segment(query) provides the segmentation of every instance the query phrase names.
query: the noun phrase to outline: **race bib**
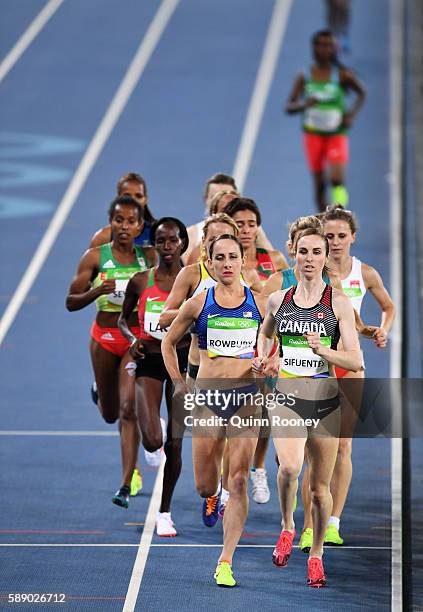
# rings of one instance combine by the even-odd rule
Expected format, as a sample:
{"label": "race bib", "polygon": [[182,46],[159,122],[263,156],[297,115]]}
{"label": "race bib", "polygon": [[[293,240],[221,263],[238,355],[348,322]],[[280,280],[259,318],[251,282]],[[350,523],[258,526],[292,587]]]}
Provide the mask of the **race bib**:
{"label": "race bib", "polygon": [[116,285],[115,291],[107,295],[108,302],[115,305],[122,306],[125,296],[126,289],[129,281],[129,279],[120,279],[115,281]]}
{"label": "race bib", "polygon": [[342,112],[338,109],[329,109],[325,110],[311,107],[304,112],[304,127],[309,130],[323,132],[335,132],[341,125],[343,117]]}
{"label": "race bib", "polygon": [[158,340],[163,340],[165,334],[168,329],[161,329],[159,325],[159,321],[165,302],[154,301],[147,298],[145,311],[144,316],[144,329],[145,333],[149,335]]}
{"label": "race bib", "polygon": [[207,349],[209,357],[215,357],[220,356],[238,358],[253,358],[254,354],[258,330],[258,321],[247,318],[236,318],[214,317],[209,315],[207,326]]}
{"label": "race bib", "polygon": [[[292,336],[284,335],[282,338],[282,356],[280,359],[280,370],[279,374],[281,378],[302,377],[325,377],[329,376],[329,371],[328,362],[323,358],[313,352],[304,336]],[[331,337],[320,336],[320,340],[322,345],[330,348],[331,342]]]}

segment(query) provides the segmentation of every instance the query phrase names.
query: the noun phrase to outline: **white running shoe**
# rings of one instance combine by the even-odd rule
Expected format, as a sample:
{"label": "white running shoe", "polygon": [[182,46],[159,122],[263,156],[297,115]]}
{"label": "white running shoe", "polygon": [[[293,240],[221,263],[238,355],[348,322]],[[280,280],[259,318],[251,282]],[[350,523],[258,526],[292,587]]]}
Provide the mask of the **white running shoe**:
{"label": "white running shoe", "polygon": [[270,498],[270,492],[267,479],[267,473],[265,469],[261,468],[257,468],[255,471],[251,471],[250,475],[252,483],[252,496],[253,500],[257,503],[262,504],[269,502]]}
{"label": "white running shoe", "polygon": [[[152,467],[159,467],[164,456],[164,447],[162,446],[161,448],[153,452],[150,452],[144,449],[144,453],[147,464]],[[164,419],[160,418],[161,423],[163,442],[163,446],[166,442],[167,437],[166,430],[166,423]]]}
{"label": "white running shoe", "polygon": [[164,512],[162,513],[158,512],[156,518],[156,532],[158,536],[167,537],[173,537],[177,535],[177,530],[176,532],[175,526],[171,518],[171,513]]}

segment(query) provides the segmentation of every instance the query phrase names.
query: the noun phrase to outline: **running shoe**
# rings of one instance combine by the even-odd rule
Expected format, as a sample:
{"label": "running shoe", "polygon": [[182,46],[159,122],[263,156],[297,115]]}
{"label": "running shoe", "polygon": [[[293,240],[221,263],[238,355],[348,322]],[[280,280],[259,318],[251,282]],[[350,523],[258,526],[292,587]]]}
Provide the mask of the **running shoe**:
{"label": "running shoe", "polygon": [[221,494],[220,491],[218,495],[206,498],[203,502],[202,513],[202,519],[205,526],[210,527],[214,527],[219,517],[219,513]]}
{"label": "running shoe", "polygon": [[328,526],[325,534],[324,543],[330,546],[342,546],[344,543],[344,541],[335,525],[332,524]]}
{"label": "running shoe", "polygon": [[259,504],[264,504],[269,502],[270,498],[270,492],[267,479],[267,473],[265,469],[261,468],[254,469],[256,470],[250,472],[250,476],[252,484],[252,497],[255,502]]}
{"label": "running shoe", "polygon": [[215,580],[217,585],[221,587],[233,587],[237,585],[236,581],[233,576],[231,564],[227,562],[223,561],[218,563],[214,575]]}
{"label": "running shoe", "polygon": [[90,393],[91,391],[91,396],[92,400],[95,405],[98,405],[99,396],[96,382],[94,381],[91,386]]}
{"label": "running shoe", "polygon": [[306,528],[302,533],[300,538],[299,545],[300,550],[305,553],[309,553],[312,545],[313,539],[313,529],[311,528]]}
{"label": "running shoe", "polygon": [[115,494],[112,499],[112,502],[117,505],[121,507],[128,508],[129,505],[130,487],[126,486],[122,486]]}
{"label": "running shoe", "polygon": [[307,586],[314,587],[318,588],[326,586],[326,575],[325,577],[322,561],[319,557],[310,557],[308,560],[308,569]]}
{"label": "running shoe", "polygon": [[277,543],[272,555],[272,560],[274,565],[278,567],[285,567],[288,563],[292,551],[294,536],[295,538],[295,530],[292,532],[285,530],[283,530],[280,535]]}
{"label": "running shoe", "polygon": [[142,489],[143,484],[142,483],[142,478],[141,474],[137,468],[135,468],[132,476],[130,488],[130,496],[136,496]]}
{"label": "running shoe", "polygon": [[144,453],[147,464],[152,467],[159,467],[164,456],[164,445],[166,442],[167,435],[166,432],[166,423],[164,419],[160,417],[161,426],[162,430],[163,446],[155,451],[151,452],[144,449]]}
{"label": "running shoe", "polygon": [[167,537],[173,537],[177,535],[177,530],[176,532],[175,526],[171,518],[171,513],[165,512],[162,513],[158,512],[156,518],[156,532],[158,536]]}

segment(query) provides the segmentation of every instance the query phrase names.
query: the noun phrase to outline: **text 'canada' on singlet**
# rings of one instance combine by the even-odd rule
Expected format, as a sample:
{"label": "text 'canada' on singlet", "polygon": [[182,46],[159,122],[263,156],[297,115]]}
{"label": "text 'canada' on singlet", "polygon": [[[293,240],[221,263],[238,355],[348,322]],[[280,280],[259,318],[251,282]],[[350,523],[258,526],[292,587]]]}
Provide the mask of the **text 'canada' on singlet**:
{"label": "text 'canada' on singlet", "polygon": [[366,288],[362,274],[362,262],[354,256],[352,258],[352,266],[351,271],[347,278],[341,280],[343,293],[350,299],[355,310],[360,314],[363,299],[366,292]]}
{"label": "text 'canada' on singlet", "polygon": [[290,288],[286,293],[275,317],[280,348],[280,367],[279,376],[283,378],[303,377],[320,378],[329,376],[329,364],[325,359],[313,352],[304,336],[305,333],[318,332],[323,345],[336,350],[340,338],[339,323],[332,308],[332,287],[328,285],[324,288],[320,301],[316,305],[310,308],[303,308],[296,305],[294,299],[296,286]]}
{"label": "text 'canada' on singlet", "polygon": [[169,293],[162,290],[158,287],[156,280],[156,268],[151,268],[148,273],[147,285],[139,299],[138,306],[138,316],[140,328],[140,338],[149,342],[153,338],[160,341],[164,338],[167,329],[160,329],[159,322],[160,316]]}
{"label": "text 'canada' on singlet", "polygon": [[120,312],[124,300],[126,288],[130,279],[135,273],[147,270],[148,265],[146,256],[142,247],[134,245],[135,256],[132,264],[121,264],[113,256],[111,243],[107,243],[99,247],[100,251],[100,265],[98,274],[92,282],[92,287],[95,288],[102,284],[105,280],[116,280],[116,287],[114,292],[106,295],[101,295],[96,300],[97,311],[114,312]]}
{"label": "text 'canada' on singlet", "polygon": [[245,299],[240,305],[234,308],[227,308],[219,305],[215,299],[215,288],[208,289],[204,306],[195,323],[199,349],[207,350],[209,357],[253,358],[255,353],[258,331],[262,319],[251,291],[248,287],[244,288]]}
{"label": "text 'canada' on singlet", "polygon": [[304,90],[304,95],[305,99],[312,97],[318,101],[303,112],[303,131],[324,135],[332,135],[346,132],[342,127],[343,117],[345,110],[345,93],[341,84],[339,70],[337,67],[333,66],[331,70],[331,75],[329,81],[319,81],[313,80],[311,67],[309,72],[304,74],[305,81]]}

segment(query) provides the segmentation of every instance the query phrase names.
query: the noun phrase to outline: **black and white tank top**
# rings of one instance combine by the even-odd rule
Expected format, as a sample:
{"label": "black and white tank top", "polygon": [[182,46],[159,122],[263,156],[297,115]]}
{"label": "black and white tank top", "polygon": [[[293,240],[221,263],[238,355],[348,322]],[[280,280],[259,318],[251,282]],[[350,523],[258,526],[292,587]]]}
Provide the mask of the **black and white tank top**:
{"label": "black and white tank top", "polygon": [[332,287],[326,284],[320,300],[315,306],[308,308],[299,307],[295,303],[294,298],[297,287],[292,287],[287,291],[275,317],[280,348],[280,358],[279,377],[286,378],[306,377],[311,378],[321,378],[329,376],[329,365],[326,360],[313,352],[303,334],[310,332],[318,332],[323,345],[336,350],[340,337],[339,324],[332,307]]}

